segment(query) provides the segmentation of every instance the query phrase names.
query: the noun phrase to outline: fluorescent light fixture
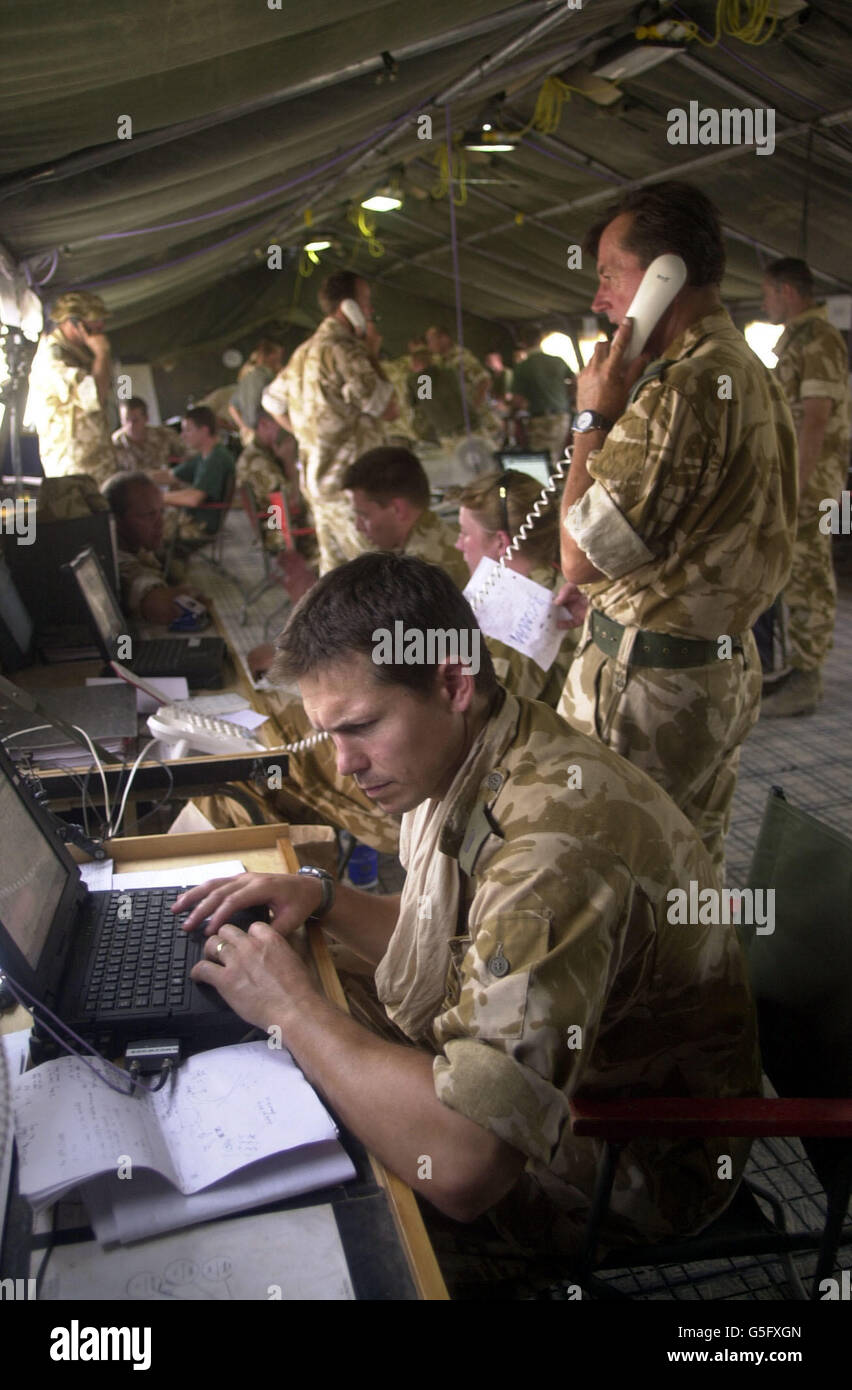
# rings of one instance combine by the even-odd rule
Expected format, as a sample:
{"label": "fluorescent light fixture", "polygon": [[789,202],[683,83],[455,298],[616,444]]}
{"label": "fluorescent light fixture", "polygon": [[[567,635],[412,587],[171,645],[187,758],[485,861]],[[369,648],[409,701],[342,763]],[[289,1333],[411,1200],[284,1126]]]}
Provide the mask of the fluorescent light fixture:
{"label": "fluorescent light fixture", "polygon": [[510,134],[495,129],[490,122],[484,122],[481,126],[467,131],[463,137],[464,148],[471,151],[488,153],[503,152],[510,152],[516,149],[519,141]]}
{"label": "fluorescent light fixture", "polygon": [[331,242],[328,240],[314,240],[305,244],[304,248],[308,253],[313,252],[315,253],[327,249],[331,246]]}
{"label": "fluorescent light fixture", "polygon": [[744,336],[750,348],[760,359],[767,368],[772,369],[777,365],[777,358],[773,349],[783,331],[783,325],[775,325],[762,321],[752,321],[744,328]]}
{"label": "fluorescent light fixture", "polygon": [[664,61],[685,51],[684,45],[669,46],[658,43],[638,43],[629,39],[627,48],[619,45],[616,50],[609,50],[611,56],[593,69],[593,76],[614,82],[635,77],[651,69]]}
{"label": "fluorescent light fixture", "polygon": [[378,212],[385,212],[399,209],[403,204],[402,199],[390,185],[385,185],[360,203],[361,207],[368,210]]}

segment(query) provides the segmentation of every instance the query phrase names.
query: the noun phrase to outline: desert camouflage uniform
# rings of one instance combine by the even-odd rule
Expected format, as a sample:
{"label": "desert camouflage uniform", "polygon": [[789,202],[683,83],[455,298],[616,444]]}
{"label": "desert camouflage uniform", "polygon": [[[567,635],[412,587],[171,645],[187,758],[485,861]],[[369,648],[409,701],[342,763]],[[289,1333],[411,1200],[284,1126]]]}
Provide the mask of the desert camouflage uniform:
{"label": "desert camouflage uniform", "polygon": [[399,410],[398,416],[392,421],[382,421],[385,444],[399,443],[405,447],[411,447],[418,437],[413,408],[409,395],[409,381],[412,371],[408,357],[404,356],[396,359],[382,360],[381,365],[387,379],[393,385]]}
{"label": "desert camouflage uniform", "polygon": [[468,570],[462,554],[454,547],[459,532],[428,508],[420,514],[400,553],[418,558],[443,569],[461,590],[468,581]]}
{"label": "desert camouflage uniform", "polygon": [[261,531],[265,547],[270,550],[281,550],[284,546],[284,537],[279,527],[267,525],[268,518],[260,515],[269,509],[270,494],[282,491],[290,513],[297,512],[300,500],[297,488],[287,478],[282,464],[273,454],[252,439],[239,456],[236,466],[236,488],[246,484],[251,487],[260,521]]}
{"label": "desert camouflage uniform", "polygon": [[[358,787],[353,777],[338,773],[335,744],[329,736],[308,749],[289,755],[288,771],[280,790],[263,790],[247,783],[238,784],[241,795],[249,797],[259,808],[268,823],[327,824],[348,830],[361,842],[383,852],[395,854],[398,846],[399,818],[382,812]],[[264,699],[274,721],[281,744],[295,743],[314,733],[298,695],[275,691],[264,693]],[[217,829],[252,823],[244,807],[224,794],[196,799],[196,804]]]}
{"label": "desert camouflage uniform", "polygon": [[381,375],[363,343],[331,315],[322,322],[312,337],[298,347],[263,399],[271,399],[274,413],[288,413],[299,444],[303,493],[312,510],[320,554],[321,574],[361,554],[367,547],[356,529],[352,505],[340,487],[347,466],[364,452],[385,442],[381,417],[393,397],[394,387]]}
{"label": "desert camouflage uniform", "polygon": [[87,473],[99,486],[122,467],[111,440],[105,411],[101,407],[92,370],[93,356],[88,350],[69,343],[58,327],[51,333],[42,335],[31,365],[28,411],[38,435],[40,457],[46,477]]}
{"label": "desert camouflage uniform", "polygon": [[134,553],[119,547],[117,553],[121,593],[121,607],[128,616],[139,617],[142,600],[152,589],[166,585],[165,575],[159,561],[154,553],[142,548]]}
{"label": "desert camouflage uniform", "polygon": [[832,647],[837,589],[832,556],[832,538],[821,531],[819,503],[825,499],[837,500],[845,484],[849,466],[850,424],[849,364],[847,350],[841,334],[828,322],[825,305],[816,305],[791,320],[774,350],[779,360],[775,371],[791,408],[797,431],[802,425],[804,400],[815,397],[831,398],[832,408],[818,461],[800,497],[792,570],[783,595],[789,610],[789,636],[792,664],[800,670],[818,670]]}
{"label": "desert camouflage uniform", "polygon": [[[720,872],[741,745],[760,712],[761,666],[750,627],[784,585],[790,566],[797,500],[797,451],[792,421],[778,383],[753,354],[721,308],[697,320],[667,349],[665,379],[650,378],[614,426],[603,448],[590,454],[586,466],[594,484],[569,512],[564,525],[591,562],[608,577],[584,586],[593,608],[629,629],[622,642],[622,661],[605,654],[592,640],[588,615],[558,710],[574,727],[599,738],[658,781],[697,828]],[[689,669],[631,666],[626,649],[635,629],[713,642],[723,659]],[[732,638],[732,655],[726,660],[721,635]],[[727,389],[722,377],[730,377],[732,399],[719,398]]]}
{"label": "desert camouflage uniform", "polygon": [[[529,699],[540,700],[555,709],[559,701],[576,645],[579,639],[580,628],[566,630],[552,667],[546,672],[531,658],[493,637],[485,637],[497,678],[514,695]],[[533,568],[528,575],[529,579],[555,592],[565,583],[559,572],[541,565]]]}
{"label": "desert camouflage uniform", "polygon": [[[483,381],[491,384],[491,375],[471,351],[455,344],[445,357],[435,356],[434,361],[436,366],[441,366],[451,371],[458,378],[460,365],[463,378],[471,433],[482,435],[492,449],[499,447],[504,435],[504,423],[495,410],[488,404],[487,396],[482,406],[477,407],[475,403],[477,392]],[[441,435],[441,444],[447,452],[451,452],[466,440],[466,433],[461,430],[448,435]]]}
{"label": "desert camouflage uniform", "polygon": [[[428,800],[402,818],[399,856],[407,871],[396,928],[376,975],[377,989],[390,1017],[418,1044],[436,1051],[434,1078],[438,1099],[522,1152],[528,1161],[516,1186],[492,1211],[494,1222],[533,1248],[575,1250],[589,1206],[602,1143],[571,1135],[569,1097],[604,1099],[635,1095],[725,1097],[759,1093],[760,1074],[753,1007],[735,928],[669,924],[667,893],[690,882],[716,887],[715,872],[691,825],[651,780],[597,742],[573,731],[543,704],[504,696],[442,801]],[[616,1244],[700,1230],[730,1202],[747,1157],[748,1140],[728,1138],[630,1141],[619,1160],[604,1240]],[[570,790],[565,769],[580,767],[583,788]],[[732,1179],[718,1177],[717,1158],[731,1155]]]}
{"label": "desert camouflage uniform", "polygon": [[179,435],[167,427],[148,425],[145,440],[141,443],[132,439],[123,427],[112,434],[118,468],[129,471],[156,471],[170,467],[172,462],[186,457],[186,449]]}

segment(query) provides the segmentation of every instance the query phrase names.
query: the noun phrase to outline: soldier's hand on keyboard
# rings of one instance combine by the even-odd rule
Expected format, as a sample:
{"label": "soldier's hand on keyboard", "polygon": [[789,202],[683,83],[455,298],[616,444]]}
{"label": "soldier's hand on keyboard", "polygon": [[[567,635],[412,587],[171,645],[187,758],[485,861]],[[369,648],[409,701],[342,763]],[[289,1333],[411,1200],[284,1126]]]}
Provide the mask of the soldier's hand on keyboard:
{"label": "soldier's hand on keyboard", "polygon": [[[173,911],[189,913],[183,924],[183,930],[191,931],[203,925],[204,935],[211,936],[224,924],[233,920],[233,913],[240,912],[241,923],[245,921],[245,910],[254,907],[261,909],[269,908],[269,922],[281,936],[285,936],[294,931],[319,907],[323,897],[322,882],[310,875],[245,873],[228,878],[213,879],[189,889],[176,900]],[[259,910],[257,920],[263,922],[267,919],[266,910]]]}
{"label": "soldier's hand on keyboard", "polygon": [[267,1032],[274,1023],[285,1026],[289,1015],[303,1011],[318,999],[318,992],[306,967],[290,944],[264,924],[254,924],[247,934],[226,923],[217,934],[205,943],[203,959],[197,962],[190,973],[195,982],[214,986],[239,1017]]}

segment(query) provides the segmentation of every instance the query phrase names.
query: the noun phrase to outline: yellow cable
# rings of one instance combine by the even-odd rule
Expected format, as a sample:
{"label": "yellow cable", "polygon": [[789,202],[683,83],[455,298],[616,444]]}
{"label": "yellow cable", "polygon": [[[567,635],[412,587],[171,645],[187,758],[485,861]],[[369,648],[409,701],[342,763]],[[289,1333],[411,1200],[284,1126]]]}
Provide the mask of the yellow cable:
{"label": "yellow cable", "polygon": [[458,186],[458,194],[453,188],[453,200],[456,205],[461,206],[467,203],[466,170],[466,158],[463,146],[459,143],[460,137],[455,137],[456,146],[452,154],[452,168],[451,170],[446,143],[439,144],[433,157],[438,173],[431,191],[433,197],[438,198],[448,195],[451,177]]}
{"label": "yellow cable", "polygon": [[[699,41],[704,47],[715,47],[723,35],[735,39],[750,46],[762,46],[773,36],[778,20],[776,0],[717,0],[715,32],[713,39],[709,41],[696,34]],[[744,8],[741,18],[741,4]]]}

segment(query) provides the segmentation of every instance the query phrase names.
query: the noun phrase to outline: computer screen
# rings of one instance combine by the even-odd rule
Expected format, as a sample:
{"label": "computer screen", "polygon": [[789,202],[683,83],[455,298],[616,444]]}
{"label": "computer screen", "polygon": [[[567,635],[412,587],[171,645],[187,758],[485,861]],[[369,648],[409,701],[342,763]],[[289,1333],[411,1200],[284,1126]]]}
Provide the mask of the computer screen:
{"label": "computer screen", "polygon": [[29,965],[35,970],[68,879],[69,871],[45,837],[40,827],[28,813],[18,791],[5,775],[0,772],[0,823],[4,828],[0,840],[0,921]]}
{"label": "computer screen", "polygon": [[534,452],[517,454],[504,452],[498,455],[501,466],[504,470],[513,470],[529,475],[543,487],[548,482],[550,475],[549,454]]}
{"label": "computer screen", "polygon": [[72,565],[78,583],[105,646],[112,652],[116,637],[127,630],[127,621],[123,616],[106,582],[95,553],[90,550],[75,558]]}

